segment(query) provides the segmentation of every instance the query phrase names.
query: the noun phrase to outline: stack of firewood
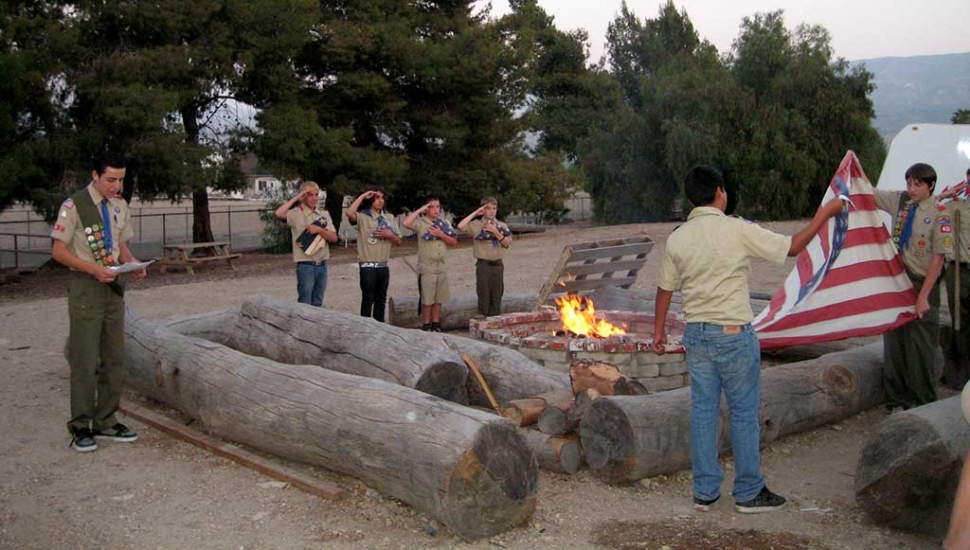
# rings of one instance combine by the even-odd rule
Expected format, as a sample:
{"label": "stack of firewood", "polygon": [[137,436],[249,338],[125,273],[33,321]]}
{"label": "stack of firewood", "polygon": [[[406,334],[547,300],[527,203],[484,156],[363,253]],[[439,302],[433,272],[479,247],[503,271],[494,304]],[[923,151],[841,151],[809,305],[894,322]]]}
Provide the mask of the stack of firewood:
{"label": "stack of firewood", "polygon": [[579,434],[579,426],[585,413],[596,399],[602,396],[633,395],[645,395],[649,393],[643,385],[620,372],[615,365],[578,358],[572,362],[569,372],[571,388],[551,391],[534,397],[507,401],[501,407],[500,414],[515,423],[536,457],[540,468],[561,473],[572,474],[578,471],[583,463],[583,454]]}

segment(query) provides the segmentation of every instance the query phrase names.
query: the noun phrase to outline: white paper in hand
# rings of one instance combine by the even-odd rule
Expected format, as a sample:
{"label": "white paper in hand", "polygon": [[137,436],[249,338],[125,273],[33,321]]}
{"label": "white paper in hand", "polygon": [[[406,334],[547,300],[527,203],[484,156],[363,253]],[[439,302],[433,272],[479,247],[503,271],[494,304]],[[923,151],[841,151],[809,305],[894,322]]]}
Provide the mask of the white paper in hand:
{"label": "white paper in hand", "polygon": [[115,274],[120,274],[138,271],[144,268],[146,268],[154,262],[154,260],[150,260],[146,262],[132,262],[126,263],[120,266],[111,266],[110,268]]}

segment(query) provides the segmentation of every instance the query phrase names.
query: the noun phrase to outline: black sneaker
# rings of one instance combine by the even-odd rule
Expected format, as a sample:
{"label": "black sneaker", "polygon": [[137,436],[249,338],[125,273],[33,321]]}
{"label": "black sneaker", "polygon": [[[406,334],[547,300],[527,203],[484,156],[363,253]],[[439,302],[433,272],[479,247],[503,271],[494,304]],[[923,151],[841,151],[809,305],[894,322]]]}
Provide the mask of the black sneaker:
{"label": "black sneaker", "polygon": [[432,325],[431,323],[427,323],[423,325],[421,329],[422,331],[431,332],[433,331]]}
{"label": "black sneaker", "polygon": [[102,439],[123,442],[132,442],[137,440],[138,435],[122,423],[117,423],[109,429],[103,430],[94,430],[94,437],[97,439]]}
{"label": "black sneaker", "polygon": [[710,510],[711,506],[715,504],[719,500],[720,496],[717,497],[711,500],[706,500],[695,496],[693,497],[694,507],[697,510],[706,512]]}
{"label": "black sneaker", "polygon": [[81,428],[74,431],[70,446],[79,452],[91,452],[97,450],[98,447],[93,434],[91,430],[87,428]]}
{"label": "black sneaker", "polygon": [[785,497],[772,493],[765,485],[760,492],[754,499],[744,502],[736,502],[736,511],[743,513],[760,513],[776,511],[780,509],[785,505],[786,501]]}
{"label": "black sneaker", "polygon": [[432,322],[431,325],[430,331],[433,332],[442,332],[442,330],[439,323],[435,322]]}

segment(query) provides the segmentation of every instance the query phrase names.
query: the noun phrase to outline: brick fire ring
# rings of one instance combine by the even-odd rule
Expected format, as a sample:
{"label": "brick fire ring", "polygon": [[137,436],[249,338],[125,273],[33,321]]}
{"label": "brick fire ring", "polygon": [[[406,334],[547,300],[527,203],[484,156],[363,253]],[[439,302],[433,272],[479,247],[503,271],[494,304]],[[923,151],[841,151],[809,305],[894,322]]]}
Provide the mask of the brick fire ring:
{"label": "brick fire ring", "polygon": [[655,315],[646,313],[623,311],[597,311],[597,317],[625,329],[627,334],[602,338],[568,335],[562,333],[560,313],[554,306],[542,306],[539,311],[504,314],[470,322],[470,336],[515,349],[549,369],[567,373],[573,359],[587,359],[616,365],[621,372],[641,383],[653,392],[676,389],[690,384],[681,339],[686,326],[681,314],[669,313],[667,320],[668,344],[664,355],[657,355],[651,350]]}

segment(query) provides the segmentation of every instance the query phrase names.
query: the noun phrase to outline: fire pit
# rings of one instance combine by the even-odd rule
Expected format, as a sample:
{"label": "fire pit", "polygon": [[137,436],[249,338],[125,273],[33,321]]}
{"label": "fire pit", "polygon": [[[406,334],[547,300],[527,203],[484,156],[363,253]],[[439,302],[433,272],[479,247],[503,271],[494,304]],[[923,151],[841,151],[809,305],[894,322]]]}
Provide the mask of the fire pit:
{"label": "fire pit", "polygon": [[[556,300],[562,311],[552,306],[542,306],[539,311],[504,314],[470,322],[470,333],[472,337],[511,347],[546,367],[558,371],[567,372],[573,359],[588,359],[616,365],[621,372],[635,379],[654,392],[679,388],[689,384],[683,347],[680,342],[685,326],[681,315],[670,313],[667,318],[668,344],[665,355],[657,355],[651,350],[655,315],[628,311],[609,311],[595,312],[592,302],[578,296],[573,296],[573,303],[566,303],[566,297]],[[578,328],[574,324],[568,329],[564,327],[564,320],[573,324],[577,317],[585,317]]]}

